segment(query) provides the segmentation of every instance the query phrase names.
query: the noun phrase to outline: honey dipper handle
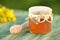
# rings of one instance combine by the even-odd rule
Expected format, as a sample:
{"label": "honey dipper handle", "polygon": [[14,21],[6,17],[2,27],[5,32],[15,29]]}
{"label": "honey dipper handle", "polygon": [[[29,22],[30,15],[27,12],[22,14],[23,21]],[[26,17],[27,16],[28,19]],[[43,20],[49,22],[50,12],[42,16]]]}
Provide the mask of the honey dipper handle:
{"label": "honey dipper handle", "polygon": [[29,26],[29,22],[27,21],[24,23],[20,25],[24,28],[30,27]]}

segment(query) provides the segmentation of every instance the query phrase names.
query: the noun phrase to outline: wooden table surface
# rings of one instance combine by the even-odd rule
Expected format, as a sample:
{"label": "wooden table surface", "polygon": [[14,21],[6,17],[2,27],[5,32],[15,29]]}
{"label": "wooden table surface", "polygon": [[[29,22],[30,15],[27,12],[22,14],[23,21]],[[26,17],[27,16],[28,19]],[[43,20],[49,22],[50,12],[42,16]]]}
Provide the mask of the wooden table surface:
{"label": "wooden table surface", "polygon": [[39,34],[33,34],[29,32],[29,29],[25,29],[20,33],[16,35],[14,35],[10,34],[10,31],[9,30],[11,26],[17,24],[21,24],[25,22],[26,20],[24,19],[28,16],[28,12],[27,11],[15,10],[15,14],[17,18],[16,22],[10,22],[4,23],[0,23],[0,40],[60,40],[60,15],[54,14],[54,18],[51,28],[51,32],[49,32],[48,34],[40,35],[42,34],[37,35]]}

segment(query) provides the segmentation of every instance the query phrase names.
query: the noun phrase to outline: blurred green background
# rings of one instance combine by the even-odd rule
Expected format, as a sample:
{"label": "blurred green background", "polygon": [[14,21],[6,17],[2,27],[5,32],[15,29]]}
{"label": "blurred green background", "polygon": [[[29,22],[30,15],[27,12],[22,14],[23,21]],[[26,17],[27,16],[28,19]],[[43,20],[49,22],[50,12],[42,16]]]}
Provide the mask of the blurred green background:
{"label": "blurred green background", "polygon": [[53,9],[53,13],[56,14],[60,14],[60,0],[0,0],[0,5],[6,6],[6,7],[14,9],[24,10],[28,10],[29,7],[34,6],[47,6],[52,8]]}

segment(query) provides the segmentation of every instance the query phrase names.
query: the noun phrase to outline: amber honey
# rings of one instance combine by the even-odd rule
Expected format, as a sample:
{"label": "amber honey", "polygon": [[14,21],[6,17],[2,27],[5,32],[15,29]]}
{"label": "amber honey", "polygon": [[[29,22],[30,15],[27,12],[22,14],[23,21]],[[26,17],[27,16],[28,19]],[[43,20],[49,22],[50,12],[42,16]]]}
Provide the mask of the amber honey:
{"label": "amber honey", "polygon": [[[36,24],[35,22],[30,19],[29,18],[29,23],[30,27],[28,28],[30,28],[30,32],[38,34],[45,34],[51,31],[51,23],[47,22],[49,21],[44,21],[46,22]],[[50,17],[48,20],[51,21]],[[44,19],[39,19],[42,21]]]}

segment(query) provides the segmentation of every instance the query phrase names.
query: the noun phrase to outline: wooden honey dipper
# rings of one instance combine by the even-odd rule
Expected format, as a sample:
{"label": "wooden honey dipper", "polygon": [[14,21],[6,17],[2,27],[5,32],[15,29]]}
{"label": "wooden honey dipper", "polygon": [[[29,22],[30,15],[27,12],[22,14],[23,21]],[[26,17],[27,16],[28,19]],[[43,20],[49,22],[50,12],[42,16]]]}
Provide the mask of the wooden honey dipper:
{"label": "wooden honey dipper", "polygon": [[24,29],[30,26],[28,26],[28,21],[20,25],[13,25],[10,29],[10,33],[13,34],[18,34],[19,33]]}

